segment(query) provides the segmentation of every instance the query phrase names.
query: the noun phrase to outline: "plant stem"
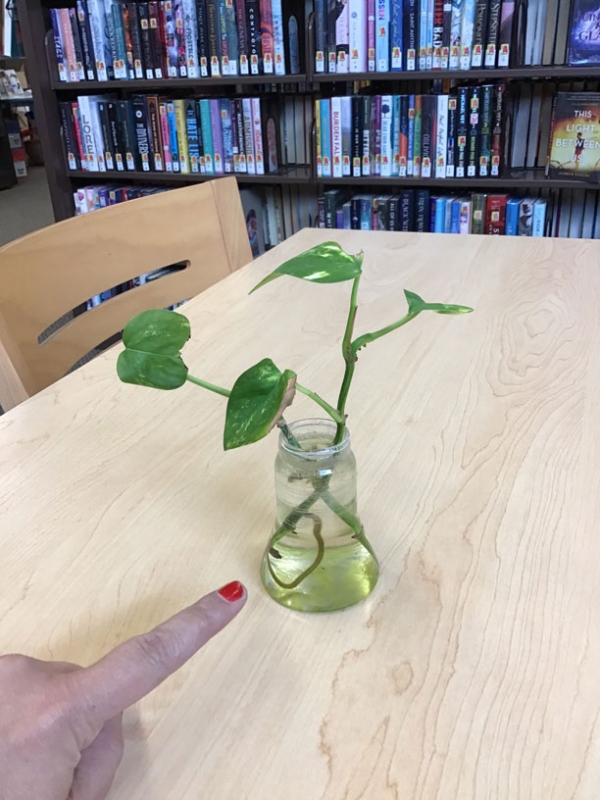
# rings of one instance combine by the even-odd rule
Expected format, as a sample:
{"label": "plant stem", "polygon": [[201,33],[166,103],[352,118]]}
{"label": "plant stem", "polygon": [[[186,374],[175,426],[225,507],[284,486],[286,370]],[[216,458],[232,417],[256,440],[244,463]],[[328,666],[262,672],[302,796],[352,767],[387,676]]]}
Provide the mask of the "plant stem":
{"label": "plant stem", "polygon": [[289,427],[285,419],[281,417],[276,425],[278,426],[289,443],[293,447],[299,450],[303,450],[300,444],[289,428]]}
{"label": "plant stem", "polygon": [[334,444],[338,444],[343,440],[345,429],[345,408],[348,394],[354,373],[356,360],[356,355],[353,351],[352,346],[352,336],[357,313],[357,301],[358,291],[361,273],[354,280],[351,295],[349,313],[345,331],[342,343],[342,351],[345,363],[345,370],[338,400],[337,411],[343,419],[338,424],[334,441]]}
{"label": "plant stem", "polygon": [[301,385],[296,382],[296,389],[301,393],[310,398],[328,413],[333,420],[339,424],[344,422],[344,417],[332,406],[326,401],[314,392]]}
{"label": "plant stem", "polygon": [[276,576],[271,563],[270,553],[267,549],[266,559],[268,568],[272,578],[280,587],[288,590],[295,588],[313,572],[315,571],[320,564],[324,556],[325,547],[323,538],[321,533],[322,529],[322,520],[318,515],[311,513],[305,513],[304,516],[310,517],[313,521],[313,534],[317,542],[317,554],[313,563],[296,578],[291,583],[284,583]]}
{"label": "plant stem", "polygon": [[203,380],[192,375],[188,374],[187,379],[189,381],[208,390],[223,396],[229,397],[231,392],[224,388]]}
{"label": "plant stem", "polygon": [[361,335],[351,343],[351,349],[355,359],[358,352],[361,348],[383,336],[403,326],[416,317],[421,312],[417,311],[411,311],[399,320],[377,331]]}

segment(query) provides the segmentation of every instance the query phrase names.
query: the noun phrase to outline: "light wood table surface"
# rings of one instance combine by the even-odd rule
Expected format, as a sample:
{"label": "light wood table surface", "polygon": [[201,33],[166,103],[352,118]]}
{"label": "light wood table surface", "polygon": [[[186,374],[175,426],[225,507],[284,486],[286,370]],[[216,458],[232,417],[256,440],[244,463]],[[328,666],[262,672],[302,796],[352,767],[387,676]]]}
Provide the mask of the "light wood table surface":
{"label": "light wood table surface", "polygon": [[[220,450],[225,401],[190,384],[170,394],[121,384],[115,375],[116,348],[0,419],[0,650],[87,663],[230,579],[242,579],[249,588],[249,605],[237,620],[171,679],[126,715],[126,754],[111,795],[112,800],[339,800],[598,799],[600,781],[600,243],[591,241],[305,230],[185,306],[194,331],[183,357],[193,373],[224,386],[265,355],[298,372],[302,383],[335,401],[343,366],[340,350],[350,284],[319,286],[283,278],[248,297],[256,281],[285,259],[331,237],[350,251],[366,251],[357,332],[377,328],[404,314],[403,287],[431,300],[475,306],[475,314],[457,318],[425,313],[409,325],[361,352],[348,408],[359,473],[359,511],[383,566],[380,583],[366,602],[343,612],[307,616],[279,607],[259,585],[258,566],[274,517],[273,465],[277,436],[229,454]],[[287,417],[315,416],[312,401],[300,396]]]}

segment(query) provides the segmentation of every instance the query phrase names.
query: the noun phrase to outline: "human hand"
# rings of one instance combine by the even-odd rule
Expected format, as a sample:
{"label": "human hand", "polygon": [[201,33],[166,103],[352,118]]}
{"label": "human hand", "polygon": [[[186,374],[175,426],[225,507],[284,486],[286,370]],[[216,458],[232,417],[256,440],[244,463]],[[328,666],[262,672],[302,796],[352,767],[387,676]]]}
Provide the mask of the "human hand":
{"label": "human hand", "polygon": [[0,656],[0,800],[102,800],[109,790],[123,753],[122,712],[153,690],[235,617],[246,602],[246,591],[240,583],[234,582],[208,595],[147,633],[124,642],[95,664],[86,668],[59,662],[45,662],[19,655]]}

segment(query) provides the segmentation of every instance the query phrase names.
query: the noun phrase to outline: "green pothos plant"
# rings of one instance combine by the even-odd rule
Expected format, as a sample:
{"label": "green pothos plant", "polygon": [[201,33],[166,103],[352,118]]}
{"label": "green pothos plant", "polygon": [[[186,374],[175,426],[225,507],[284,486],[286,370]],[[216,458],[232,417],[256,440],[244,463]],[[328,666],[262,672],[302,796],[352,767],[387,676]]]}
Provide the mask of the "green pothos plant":
{"label": "green pothos plant", "polygon": [[[293,436],[283,416],[285,409],[291,405],[297,392],[310,398],[337,424],[333,445],[343,441],[347,420],[346,406],[360,350],[408,323],[425,311],[449,315],[467,314],[473,310],[467,306],[439,303],[429,303],[413,292],[404,290],[408,308],[402,317],[375,331],[355,335],[359,286],[362,274],[363,254],[354,255],[347,253],[336,242],[325,242],[283,263],[256,286],[252,292],[285,275],[316,283],[332,283],[352,281],[349,310],[342,342],[342,353],[345,369],[336,404],[330,402],[314,391],[298,382],[296,373],[289,369],[280,370],[270,358],[264,358],[241,374],[229,390],[191,374],[181,356],[181,351],[190,336],[190,322],[180,313],[161,310],[145,311],[133,318],[126,326],[123,333],[124,350],[120,354],[116,366],[121,381],[170,391],[190,382],[227,398],[223,439],[224,449],[228,450],[253,443],[263,438],[275,427],[279,427],[292,446],[301,450],[301,445]],[[328,488],[328,480],[324,479],[314,486],[313,492],[291,512],[271,537],[271,549],[287,533],[294,531],[299,519],[304,515],[315,517],[308,511],[320,497],[353,530],[354,537],[372,552],[358,519],[335,501]],[[284,584],[271,574],[282,587],[293,588],[314,571],[322,559],[324,547],[319,524],[316,519],[317,555],[313,564],[290,584]]]}

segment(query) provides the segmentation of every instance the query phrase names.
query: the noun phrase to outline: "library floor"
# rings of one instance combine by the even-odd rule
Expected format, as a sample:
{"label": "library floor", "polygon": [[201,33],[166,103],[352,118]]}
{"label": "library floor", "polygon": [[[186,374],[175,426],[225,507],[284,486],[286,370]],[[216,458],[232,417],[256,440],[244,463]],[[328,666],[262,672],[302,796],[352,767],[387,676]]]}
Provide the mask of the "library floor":
{"label": "library floor", "polygon": [[26,178],[20,179],[17,185],[9,189],[0,191],[0,247],[8,242],[53,223],[54,221],[45,171],[44,167],[30,167]]}

